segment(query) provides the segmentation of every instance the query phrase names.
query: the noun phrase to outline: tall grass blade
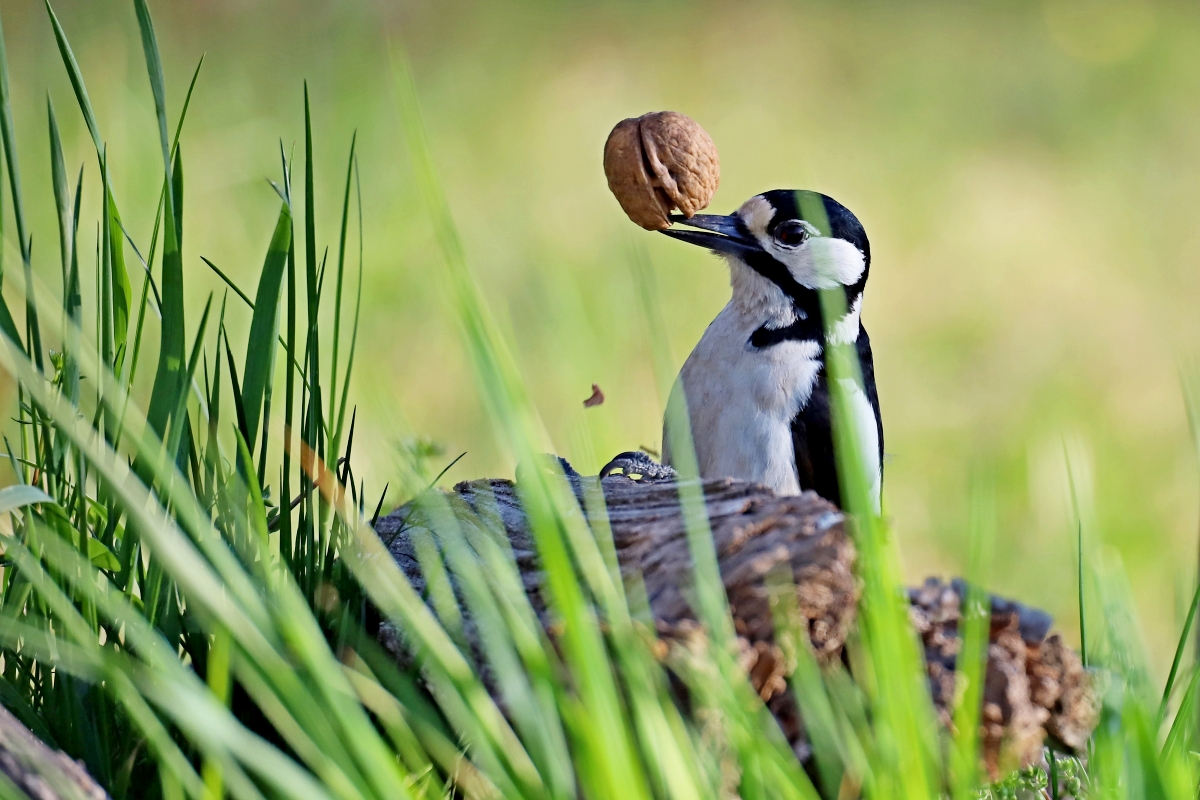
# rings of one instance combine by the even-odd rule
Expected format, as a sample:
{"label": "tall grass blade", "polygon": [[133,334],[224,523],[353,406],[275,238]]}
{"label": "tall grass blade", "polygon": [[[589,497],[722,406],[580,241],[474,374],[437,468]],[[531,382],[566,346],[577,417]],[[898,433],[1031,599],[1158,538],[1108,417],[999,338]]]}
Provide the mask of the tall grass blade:
{"label": "tall grass blade", "polygon": [[55,503],[56,501],[36,486],[25,484],[19,484],[0,489],[0,514],[7,513],[19,508],[39,503]]}
{"label": "tall grass blade", "polygon": [[351,184],[354,173],[357,131],[352,138],[347,166],[339,238],[334,303],[334,314],[330,376],[329,408],[327,416],[327,420],[330,430],[327,452],[335,453],[339,450],[343,416],[335,411],[337,396],[339,349],[341,329],[342,299],[343,288],[347,230],[350,208]]}
{"label": "tall grass blade", "polygon": [[26,310],[28,338],[22,345],[34,360],[40,370],[44,371],[44,362],[36,308],[32,301],[31,240],[27,232],[20,186],[20,175],[16,147],[6,51],[2,27],[0,25],[0,138],[3,144],[19,244],[23,264],[27,299]]}
{"label": "tall grass blade", "polygon": [[1169,672],[1164,687],[1156,718],[1157,726],[1161,727],[1166,718],[1182,659],[1191,639],[1191,631],[1198,607],[1200,607],[1200,580],[1193,595],[1176,647]]}
{"label": "tall grass blade", "polygon": [[[549,605],[563,621],[563,657],[575,678],[585,725],[573,726],[574,735],[582,738],[575,751],[587,760],[580,766],[601,796],[649,797],[649,789],[641,765],[632,757],[635,751],[597,621],[578,582],[562,532],[562,521],[578,516],[576,501],[565,494],[566,482],[535,468],[528,470],[529,478],[517,484],[546,573]],[[536,427],[530,404],[520,386],[514,368],[469,273],[461,243],[432,164],[411,77],[401,54],[393,54],[395,82],[403,127],[419,185],[432,218],[435,234],[448,269],[449,285],[480,386],[492,417],[504,435],[504,442],[520,463],[534,464],[540,456],[533,445]]]}
{"label": "tall grass blade", "polygon": [[246,433],[248,442],[256,442],[259,424],[264,412],[264,399],[275,365],[276,341],[278,337],[280,298],[288,251],[291,245],[292,227],[290,208],[285,204],[281,208],[260,276],[247,346],[242,382],[242,400],[246,416]]}
{"label": "tall grass blade", "polygon": [[[353,162],[356,194],[356,209],[358,233],[358,269],[354,313],[351,325],[351,339],[347,354],[345,370],[340,395],[340,400],[336,418],[331,418],[330,424],[335,425],[336,437],[339,441],[344,425],[350,386],[350,379],[353,369],[355,358],[362,300],[364,259],[363,258],[363,245],[362,192],[357,157]],[[331,383],[336,391],[336,375]],[[382,495],[380,501],[381,505],[383,501]]]}
{"label": "tall grass blade", "polygon": [[60,53],[77,100],[98,155],[105,150],[88,93],[80,69],[60,22],[50,3],[46,0],[45,5]]}
{"label": "tall grass blade", "polygon": [[80,109],[92,139],[104,177],[104,201],[107,207],[105,226],[106,255],[107,263],[104,280],[111,293],[110,300],[102,305],[105,310],[111,309],[112,348],[116,358],[117,372],[121,372],[119,361],[124,358],[132,297],[132,293],[123,255],[120,215],[107,178],[105,148],[81,71],[57,15],[47,0],[45,4],[59,50]]}
{"label": "tall grass blade", "polygon": [[[924,678],[920,653],[908,620],[904,587],[895,543],[879,515],[879,505],[872,495],[867,463],[876,455],[864,451],[867,438],[860,433],[855,398],[863,395],[862,372],[854,346],[837,341],[833,328],[847,315],[846,295],[836,280],[826,278],[834,288],[820,290],[820,306],[825,332],[824,362],[829,387],[834,445],[843,506],[849,513],[859,557],[858,569],[864,585],[860,609],[860,630],[867,659],[872,666],[866,683],[878,716],[881,763],[875,773],[892,785],[883,792],[908,797],[932,797],[938,782],[936,728]],[[797,204],[805,218],[823,233],[812,241],[819,244],[831,228],[820,195],[798,191]],[[816,250],[819,271],[832,276],[833,270],[820,250]]]}
{"label": "tall grass blade", "polygon": [[695,590],[701,618],[711,632],[717,647],[727,647],[733,638],[733,629],[716,553],[707,518],[685,397],[681,385],[672,386],[674,370],[653,268],[644,249],[639,246],[633,249],[630,262],[647,326],[659,392],[666,408],[663,447],[664,459],[669,461],[683,479],[678,488],[694,569]]}
{"label": "tall grass blade", "polygon": [[979,764],[979,734],[983,703],[990,628],[990,598],[984,589],[986,564],[991,563],[994,538],[995,512],[994,492],[990,483],[983,483],[984,477],[976,476],[971,497],[971,522],[966,593],[960,599],[962,614],[962,645],[957,657],[955,681],[957,701],[954,711],[955,738],[949,764],[954,798],[961,800],[972,798],[980,783]]}
{"label": "tall grass blade", "polygon": [[154,431],[161,436],[166,430],[169,417],[176,404],[179,394],[184,390],[181,379],[185,356],[184,293],[179,231],[179,217],[181,198],[176,198],[177,179],[174,174],[168,135],[164,79],[161,60],[152,20],[145,0],[134,0],[155,107],[164,166],[164,202],[165,216],[161,287],[162,299],[162,323],[158,366],[146,417]]}
{"label": "tall grass blade", "polygon": [[[47,105],[51,158],[51,171],[58,221],[62,267],[62,294],[64,311],[75,324],[79,323],[82,303],[78,283],[78,255],[75,245],[75,237],[78,221],[78,204],[82,188],[77,188],[74,209],[68,184],[59,132],[53,106],[48,97]],[[67,396],[73,403],[79,403],[79,370],[74,358],[78,347],[78,338],[69,335],[64,343],[64,385]]]}

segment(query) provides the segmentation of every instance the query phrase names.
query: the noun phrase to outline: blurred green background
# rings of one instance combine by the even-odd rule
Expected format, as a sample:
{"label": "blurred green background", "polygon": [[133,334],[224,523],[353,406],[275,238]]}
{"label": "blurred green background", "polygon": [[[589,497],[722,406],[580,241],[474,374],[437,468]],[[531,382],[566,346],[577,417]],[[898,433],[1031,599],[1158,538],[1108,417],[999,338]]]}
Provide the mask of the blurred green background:
{"label": "blurred green background", "polygon": [[[409,53],[437,164],[478,279],[509,337],[554,449],[588,472],[622,449],[659,445],[661,405],[629,263],[634,246],[650,253],[678,364],[728,297],[727,272],[717,259],[631,225],[608,193],[600,166],[602,143],[615,121],[651,110],[683,110],[707,128],[722,153],[722,183],[712,209],[725,214],[753,193],[772,188],[811,188],[831,194],[856,212],[867,228],[875,258],[863,316],[874,343],[888,454],[885,489],[910,578],[963,571],[972,475],[994,484],[998,511],[990,586],[1051,610],[1073,638],[1076,630],[1074,532],[1066,451],[1095,536],[1117,547],[1128,567],[1156,667],[1164,672],[1197,559],[1198,475],[1180,384],[1200,333],[1200,7],[1148,0],[988,2],[301,2],[297,0],[212,0],[152,3],[167,69],[169,105],[177,115],[192,68],[207,53],[183,138],[186,180],[184,255],[193,331],[204,296],[222,286],[198,258],[206,255],[252,293],[278,207],[265,177],[279,178],[279,143],[302,146],[302,80],[309,80],[314,112],[320,243],[336,249],[337,206],[351,134],[357,128],[362,167],[366,270],[355,394],[358,404],[357,469],[375,489],[401,486],[467,452],[443,482],[511,472],[477,396],[443,292],[441,260],[411,176],[399,129],[388,48]],[[161,177],[161,157],[132,5],[114,0],[59,0],[55,5],[82,66],[109,150],[115,192],[131,234],[146,249]],[[86,164],[84,219],[94,219],[99,192],[95,161],[40,2],[1,0],[36,269],[53,286],[59,273],[44,103],[48,91],[58,110],[69,164]],[[595,381],[608,398],[600,408],[581,407]],[[5,241],[6,270],[17,280],[15,240]],[[230,327],[248,326],[248,314],[231,304]],[[96,234],[82,231],[84,253]]]}

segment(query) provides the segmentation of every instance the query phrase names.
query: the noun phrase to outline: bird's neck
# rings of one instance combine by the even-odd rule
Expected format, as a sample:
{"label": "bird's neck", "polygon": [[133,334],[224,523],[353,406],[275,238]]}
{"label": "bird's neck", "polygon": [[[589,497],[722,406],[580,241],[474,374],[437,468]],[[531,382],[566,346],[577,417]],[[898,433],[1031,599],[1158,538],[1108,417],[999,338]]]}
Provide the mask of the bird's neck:
{"label": "bird's neck", "polygon": [[[780,287],[737,259],[730,258],[732,298],[731,303],[739,314],[748,320],[752,320],[757,329],[752,343],[759,346],[785,340],[800,339],[823,341],[827,336],[819,291],[806,289],[799,297],[788,296]],[[858,338],[861,325],[862,286],[855,286],[847,297],[848,311],[829,328],[828,337],[836,343],[853,344]]]}
{"label": "bird's neck", "polygon": [[741,315],[770,327],[785,327],[795,322],[798,316],[796,304],[776,284],[765,278],[738,258],[728,258],[732,296],[731,303]]}

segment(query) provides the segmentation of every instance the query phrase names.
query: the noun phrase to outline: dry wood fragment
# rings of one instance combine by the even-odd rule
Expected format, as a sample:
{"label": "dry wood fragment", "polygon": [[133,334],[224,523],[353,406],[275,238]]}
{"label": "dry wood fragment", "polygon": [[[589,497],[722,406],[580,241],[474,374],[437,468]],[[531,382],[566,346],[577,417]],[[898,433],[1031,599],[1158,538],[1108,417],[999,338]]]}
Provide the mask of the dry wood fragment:
{"label": "dry wood fragment", "polygon": [[53,750],[41,741],[8,711],[0,706],[0,773],[33,800],[107,800],[108,795],[92,778],[81,764],[60,751]]}
{"label": "dry wood fragment", "polygon": [[[784,567],[795,583],[797,604],[818,659],[828,665],[839,659],[856,614],[859,591],[853,568],[855,550],[845,531],[841,511],[812,493],[782,498],[760,485],[728,479],[703,482],[703,491],[723,581],[734,620],[743,668],[800,756],[808,754],[803,724],[787,683],[788,661],[777,643],[770,603],[771,577]],[[1026,765],[1038,759],[1047,734],[1069,748],[1080,748],[1096,723],[1095,698],[1078,658],[1056,635],[1047,637],[1051,620],[1044,612],[994,596],[982,728],[986,766],[995,774],[1002,764]],[[617,475],[600,480],[621,572],[630,586],[640,576],[668,666],[674,649],[694,650],[697,637],[704,637],[689,592],[692,566],[676,489],[672,481],[633,480]],[[555,630],[541,595],[542,582],[535,547],[512,482],[503,479],[462,482],[447,496],[458,517],[487,528],[489,524],[510,543],[526,592],[546,629]],[[932,699],[943,723],[951,725],[962,583],[947,584],[932,579],[910,593],[912,622],[924,645]],[[417,539],[430,536],[407,506],[380,520],[377,529],[415,589],[424,593],[426,584],[417,553]],[[408,658],[397,630],[384,624],[380,639],[399,657]],[[479,657],[483,655],[469,615],[462,624],[468,647]],[[596,484],[596,478],[571,478],[577,495]]]}

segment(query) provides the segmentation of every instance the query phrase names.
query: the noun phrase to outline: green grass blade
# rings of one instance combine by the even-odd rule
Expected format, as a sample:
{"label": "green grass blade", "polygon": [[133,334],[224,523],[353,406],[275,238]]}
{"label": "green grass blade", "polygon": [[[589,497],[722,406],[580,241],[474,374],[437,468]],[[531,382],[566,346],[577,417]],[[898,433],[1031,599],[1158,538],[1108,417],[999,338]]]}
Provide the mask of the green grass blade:
{"label": "green grass blade", "polygon": [[[56,584],[27,549],[15,540],[6,540],[6,549],[20,565],[22,570],[33,582],[75,644],[83,646],[77,651],[92,669],[106,675],[112,682],[111,688],[124,702],[134,718],[146,733],[149,742],[157,751],[161,766],[181,779],[190,780],[193,786],[199,786],[199,779],[169,737],[137,693],[129,691],[128,681],[124,674],[113,670],[107,670],[94,651],[99,648],[91,628],[79,613],[70,599]],[[71,550],[67,544],[56,550],[52,536],[43,543],[49,552],[67,560],[71,559]]]}
{"label": "green grass blade", "polygon": [[52,102],[47,97],[47,107],[51,162],[51,176],[56,207],[62,265],[62,281],[64,300],[69,293],[69,282],[73,249],[72,235],[74,226],[71,210],[71,199],[58,127]]}
{"label": "green grass blade", "polygon": [[176,145],[174,151],[171,174],[172,182],[172,208],[174,209],[175,231],[175,242],[181,253],[183,246],[183,226],[184,216],[183,212],[184,198],[184,174],[181,149]]}
{"label": "green grass blade", "polygon": [[362,194],[357,157],[354,161],[354,170],[356,194],[356,208],[358,228],[358,270],[354,314],[351,326],[351,340],[347,355],[345,371],[340,396],[339,407],[335,423],[331,420],[330,424],[334,425],[340,440],[340,434],[344,427],[351,375],[354,366],[362,300],[363,278],[363,243]]}
{"label": "green grass blade", "polygon": [[320,403],[318,396],[321,385],[319,352],[318,319],[320,298],[319,275],[324,263],[318,264],[316,254],[315,196],[311,112],[307,82],[305,82],[304,93],[305,127],[305,254],[308,336],[306,347],[307,354],[306,365],[312,400],[310,404],[313,410],[309,414],[309,425],[305,426],[306,443],[316,451],[318,443],[312,431],[319,428]]}
{"label": "green grass blade", "polygon": [[[81,71],[58,18],[48,0],[45,4],[59,50],[78,104],[90,134],[105,177],[104,194],[107,207],[105,238],[108,243],[106,275],[104,279],[111,292],[111,299],[102,306],[111,313],[112,347],[117,359],[122,359],[127,338],[132,293],[124,260],[119,212],[107,180],[107,170],[105,166],[105,148]],[[121,372],[119,362],[116,371]]]}
{"label": "green grass blade", "polygon": [[655,275],[647,253],[640,246],[633,249],[630,261],[648,333],[660,396],[666,408],[663,445],[664,455],[684,480],[680,481],[678,490],[694,566],[693,570],[699,615],[711,632],[717,647],[722,647],[733,641],[733,627],[706,512],[685,398],[680,387],[672,387],[674,371]]}
{"label": "green grass blade", "polygon": [[233,290],[238,297],[243,300],[252,311],[255,309],[255,305],[240,287],[219,268],[205,256],[200,256],[201,260],[214,271],[228,287]]}
{"label": "green grass blade", "polygon": [[[113,485],[137,525],[140,535],[155,547],[157,557],[192,604],[228,629],[269,676],[291,699],[288,706],[309,715],[309,728],[319,733],[326,730],[314,715],[320,711],[303,700],[293,671],[278,654],[269,640],[270,630],[258,628],[247,614],[258,604],[255,592],[241,593],[240,568],[225,560],[219,580],[180,531],[171,522],[148,496],[145,489],[131,475],[119,476],[113,472],[116,460],[103,442],[91,437],[88,427],[66,410],[18,353],[10,361],[47,412]],[[204,514],[187,501],[188,495],[174,492],[182,477],[168,464],[165,477],[161,479],[166,496],[188,515]],[[209,533],[197,539],[211,557],[220,555],[222,544]],[[336,743],[326,740],[315,753],[328,752]],[[249,607],[234,604],[231,599],[238,594],[242,602],[250,601]],[[337,775],[331,774],[327,778],[334,781]]]}
{"label": "green grass blade", "polygon": [[31,240],[27,232],[20,186],[20,177],[12,112],[6,51],[2,27],[0,27],[0,139],[3,143],[9,175],[10,188],[24,273],[27,297],[26,306],[26,323],[28,338],[23,344],[40,370],[44,371],[44,360],[36,307],[32,299]]}
{"label": "green grass blade", "polygon": [[501,713],[467,662],[392,559],[381,541],[364,521],[346,516],[345,521],[357,546],[345,551],[346,562],[381,613],[396,624],[412,642],[418,661],[423,664],[442,709],[464,740],[472,759],[495,767],[487,772],[507,796],[540,797],[544,792],[537,771]]}
{"label": "green grass blade", "polygon": [[98,156],[105,150],[86,87],[83,81],[81,71],[58,18],[48,0],[45,4],[59,50],[73,88],[77,101],[94,144]]}
{"label": "green grass blade", "polygon": [[[284,435],[281,474],[280,546],[285,561],[291,568],[295,554],[295,538],[293,530],[293,515],[284,505],[292,496],[292,476],[293,425],[296,402],[295,383],[296,371],[288,369],[285,381],[284,414]],[[287,262],[287,306],[285,350],[289,364],[297,364],[296,353],[296,274],[295,235],[289,243]],[[291,191],[290,165],[280,142],[280,150],[286,202],[290,205]]]}
{"label": "green grass blade", "polygon": [[[201,256],[201,260],[244,302],[251,311],[255,310],[256,306],[239,286],[211,261],[207,257]],[[287,349],[287,344],[282,334],[277,334],[277,340],[281,347]],[[303,373],[303,368],[298,361],[293,360],[292,364],[297,373]],[[293,244],[289,239],[289,251]]]}
{"label": "green grass blade", "polygon": [[953,796],[958,800],[971,800],[979,785],[979,732],[987,661],[990,624],[990,602],[988,594],[983,589],[986,565],[990,563],[994,536],[995,504],[991,484],[983,485],[982,478],[977,478],[971,501],[971,520],[966,595],[960,598],[962,621],[962,644],[957,658],[955,675],[957,703],[954,709],[955,738],[950,758],[950,768]]}
{"label": "green grass blade", "polygon": [[205,58],[203,53],[193,72],[177,124],[172,141],[172,151],[177,152],[182,129],[184,124],[199,74]]}
{"label": "green grass blade", "polygon": [[19,245],[23,261],[28,262],[30,243],[26,227],[20,185],[20,174],[16,151],[15,134],[13,121],[6,50],[2,28],[0,28],[0,138],[2,138],[9,178],[13,209],[17,230]]}
{"label": "green grass blade", "polygon": [[768,577],[767,584],[777,640],[790,662],[795,664],[795,670],[788,678],[805,724],[806,733],[812,748],[824,797],[836,797],[847,772],[852,769],[838,725],[830,693],[825,689],[819,666],[809,640],[807,622],[799,612],[795,584],[789,569],[777,567]]}
{"label": "green grass blade", "polygon": [[[467,545],[459,523],[439,494],[427,494],[425,507],[432,516],[439,541],[458,580],[457,584],[480,634],[480,643],[517,731],[544,779],[551,794],[558,797],[575,797],[577,793],[571,773],[564,768],[570,759],[554,699],[554,688],[542,682],[538,693],[531,681],[548,674],[542,644],[538,639],[536,617],[529,608],[524,614],[509,607],[523,604],[524,591],[513,596],[511,583],[487,585],[488,568]],[[543,654],[534,670],[526,670],[534,650]],[[469,512],[460,523],[468,527],[472,522]],[[483,539],[486,534],[479,534],[475,540]]]}
{"label": "green grass blade", "polygon": [[[64,311],[77,325],[81,312],[82,301],[79,290],[78,271],[78,254],[75,246],[81,196],[82,170],[77,184],[74,206],[68,184],[59,132],[53,105],[47,97],[47,107],[51,157],[51,173],[57,213],[62,267],[62,299]],[[64,384],[67,395],[75,404],[79,402],[79,371],[74,359],[79,343],[78,337],[68,335],[64,341]]]}
{"label": "green grass blade", "polygon": [[242,398],[246,416],[247,442],[256,442],[259,423],[263,413],[265,393],[273,372],[279,327],[280,296],[292,234],[292,220],[290,210],[285,203],[281,208],[260,276],[247,347],[242,386]]}
{"label": "green grass blade", "polygon": [[1187,648],[1191,638],[1191,631],[1198,607],[1200,607],[1200,580],[1193,595],[1177,644],[1167,679],[1165,683],[1156,719],[1157,725],[1161,727],[1166,718],[1182,658]]}
{"label": "green grass blade", "polygon": [[[847,314],[846,296],[839,283],[831,281],[835,288],[820,290],[820,306],[825,332],[824,360],[827,373],[838,476],[843,502],[858,551],[858,570],[864,586],[860,607],[860,632],[874,684],[868,692],[873,698],[881,732],[876,740],[887,744],[875,774],[891,784],[884,792],[907,797],[934,797],[940,771],[937,729],[927,689],[920,650],[909,621],[903,579],[895,541],[880,516],[879,507],[871,495],[868,456],[855,422],[854,396],[862,393],[862,371],[854,347],[837,341],[832,330]],[[819,231],[828,232],[830,228],[821,196],[808,192],[797,192],[797,205]],[[818,270],[828,274],[833,269],[817,248]],[[825,238],[823,234],[812,241],[817,245]]]}
{"label": "green grass blade", "polygon": [[[138,21],[148,74],[155,106],[160,141],[166,174],[170,176],[171,164],[171,156],[168,144],[168,133],[164,74],[153,22],[145,0],[133,0]],[[174,202],[170,202],[167,207],[172,207]]]}
{"label": "green grass blade", "polygon": [[[100,227],[98,262],[99,273],[97,277],[97,301],[99,305],[97,316],[97,323],[100,328],[98,338],[101,357],[105,364],[115,365],[113,275],[113,259],[112,224],[106,213],[104,222]],[[101,167],[102,209],[107,212],[110,199],[110,184],[106,157],[101,158]],[[102,384],[98,390],[104,390]]]}
{"label": "green grass blade", "polygon": [[247,439],[246,416],[242,398],[242,394],[235,363],[227,333],[223,338],[225,346],[226,361],[230,373],[231,393],[234,404],[240,434],[243,439]]}
{"label": "green grass blade", "polygon": [[110,361],[116,374],[121,374],[128,338],[132,297],[132,290],[124,255],[124,231],[119,212],[111,191],[106,157],[104,166],[106,215],[107,267],[105,281],[109,296],[111,343],[114,358]]}
{"label": "green grass blade", "polygon": [[327,417],[330,429],[327,451],[334,454],[340,449],[341,421],[336,414],[339,352],[346,243],[350,206],[351,184],[354,173],[357,131],[352,137],[348,158],[339,235],[338,254],[335,288],[330,378],[329,407]]}
{"label": "green grass blade", "polygon": [[35,486],[24,484],[19,484],[0,489],[0,513],[6,513],[19,508],[39,503],[56,503],[54,499]]}
{"label": "green grass blade", "polygon": [[[313,156],[311,113],[307,82],[305,82],[304,91],[305,159],[305,256],[308,309],[308,323],[311,331],[316,324],[318,298],[317,279],[318,265],[316,257],[315,203]],[[314,384],[320,384],[314,378]]]}
{"label": "green grass blade", "polygon": [[[236,754],[248,768],[284,792],[285,798],[328,797],[327,793],[293,762],[240,726],[216,696],[204,691],[197,676],[180,662],[169,643],[119,594],[102,592],[95,580],[80,580],[74,584],[77,590],[96,603],[116,627],[124,627],[128,638],[150,670],[128,663],[123,664],[120,673],[137,683],[139,690],[169,714],[183,730],[207,752],[219,758],[228,753]],[[90,569],[68,549],[51,544],[46,553],[62,572],[89,577]],[[61,607],[69,615],[70,609]]]}
{"label": "green grass blade", "polygon": [[173,455],[177,454],[184,437],[187,433],[189,424],[186,410],[188,395],[186,388],[192,386],[200,360],[206,328],[213,297],[211,292],[204,308],[184,377],[183,384],[185,390],[180,392],[176,407],[172,414],[173,423],[168,444],[168,453]]}
{"label": "green grass blade", "polygon": [[[584,740],[578,745],[591,761],[587,766],[599,796],[646,797],[650,791],[640,764],[633,756],[635,749],[594,611],[590,607],[578,581],[559,522],[578,514],[578,504],[565,490],[565,482],[532,467],[529,480],[520,483],[520,495],[547,576],[546,593],[551,608],[562,619],[565,631],[561,641],[565,660],[577,681],[581,709],[589,724],[573,728]],[[449,287],[464,333],[478,383],[488,407],[517,463],[535,464],[539,454],[534,447],[536,425],[531,406],[468,269],[462,245],[432,164],[411,77],[399,53],[395,55],[394,69],[401,119],[414,168],[447,268]]]}
{"label": "green grass blade", "polygon": [[185,390],[181,383],[185,345],[183,273],[178,231],[181,199],[175,197],[177,187],[168,140],[165,90],[162,65],[152,20],[145,0],[134,0],[155,107],[164,166],[164,195],[165,222],[161,287],[162,291],[162,326],[158,366],[146,418],[159,436],[165,432],[170,414],[176,405],[179,393]]}

